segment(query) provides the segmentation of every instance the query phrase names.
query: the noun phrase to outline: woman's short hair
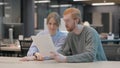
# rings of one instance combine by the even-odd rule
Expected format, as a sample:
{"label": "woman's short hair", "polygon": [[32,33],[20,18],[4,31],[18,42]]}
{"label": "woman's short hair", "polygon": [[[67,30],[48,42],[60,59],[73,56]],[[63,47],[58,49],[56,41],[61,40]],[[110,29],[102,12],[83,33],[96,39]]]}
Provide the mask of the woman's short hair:
{"label": "woman's short hair", "polygon": [[61,23],[59,14],[55,12],[53,12],[49,14],[47,18],[47,25],[49,21],[52,17],[56,22],[57,26],[59,26]]}

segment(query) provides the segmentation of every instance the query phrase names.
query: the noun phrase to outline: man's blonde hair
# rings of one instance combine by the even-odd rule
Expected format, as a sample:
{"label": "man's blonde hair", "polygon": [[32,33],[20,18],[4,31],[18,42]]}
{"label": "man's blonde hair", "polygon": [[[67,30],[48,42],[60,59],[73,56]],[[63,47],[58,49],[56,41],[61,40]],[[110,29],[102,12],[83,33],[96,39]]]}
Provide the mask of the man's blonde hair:
{"label": "man's blonde hair", "polygon": [[65,10],[63,14],[64,15],[71,14],[73,19],[79,19],[79,23],[78,24],[82,23],[81,22],[81,14],[79,9],[75,8],[69,8]]}

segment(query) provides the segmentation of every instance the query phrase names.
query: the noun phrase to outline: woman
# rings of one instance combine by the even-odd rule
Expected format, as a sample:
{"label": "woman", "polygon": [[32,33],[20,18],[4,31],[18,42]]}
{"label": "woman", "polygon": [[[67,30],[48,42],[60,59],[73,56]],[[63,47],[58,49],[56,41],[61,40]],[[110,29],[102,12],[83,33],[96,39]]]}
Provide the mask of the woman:
{"label": "woman", "polygon": [[[58,51],[60,47],[64,44],[65,39],[67,35],[67,33],[61,32],[59,29],[60,23],[60,19],[59,15],[55,12],[53,12],[49,14],[47,18],[47,24],[46,24],[48,28],[48,30],[44,30],[44,31],[38,33],[37,36],[44,34],[46,34],[50,33],[51,37],[57,51]],[[45,57],[39,53],[39,49],[36,47],[34,43],[32,43],[31,48],[30,46],[29,50],[27,54],[27,57],[22,58],[21,60],[25,61],[34,60],[44,60],[49,59],[49,57]]]}

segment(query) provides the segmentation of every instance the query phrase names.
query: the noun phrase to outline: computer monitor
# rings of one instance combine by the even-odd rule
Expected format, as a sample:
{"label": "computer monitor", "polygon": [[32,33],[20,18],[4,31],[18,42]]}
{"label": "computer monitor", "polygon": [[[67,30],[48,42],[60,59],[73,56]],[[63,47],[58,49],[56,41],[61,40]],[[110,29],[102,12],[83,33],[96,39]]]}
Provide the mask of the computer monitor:
{"label": "computer monitor", "polygon": [[119,21],[119,39],[120,37],[120,19]]}
{"label": "computer monitor", "polygon": [[23,26],[24,27],[22,23],[6,23],[4,24],[3,25],[3,38],[5,39],[9,39],[9,28],[12,28],[13,30],[13,39],[18,39],[19,34],[20,35],[23,35],[24,30]]}

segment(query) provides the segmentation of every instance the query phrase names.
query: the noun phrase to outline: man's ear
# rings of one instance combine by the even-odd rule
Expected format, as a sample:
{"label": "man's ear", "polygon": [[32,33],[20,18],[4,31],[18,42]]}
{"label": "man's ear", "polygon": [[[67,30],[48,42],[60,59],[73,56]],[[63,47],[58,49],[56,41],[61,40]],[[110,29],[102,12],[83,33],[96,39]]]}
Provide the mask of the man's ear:
{"label": "man's ear", "polygon": [[79,19],[76,19],[75,22],[77,25],[79,23]]}

